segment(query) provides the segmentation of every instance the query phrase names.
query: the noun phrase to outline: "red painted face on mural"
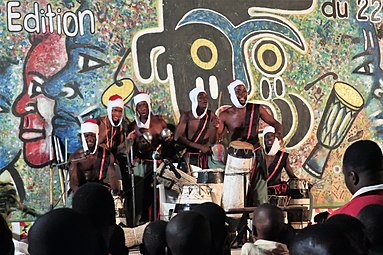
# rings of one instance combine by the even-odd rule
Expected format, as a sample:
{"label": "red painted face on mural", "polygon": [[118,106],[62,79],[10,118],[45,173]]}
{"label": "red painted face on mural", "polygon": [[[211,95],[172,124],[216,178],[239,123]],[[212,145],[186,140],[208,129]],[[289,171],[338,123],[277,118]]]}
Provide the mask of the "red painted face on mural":
{"label": "red painted face on mural", "polygon": [[67,58],[65,48],[65,38],[55,34],[47,34],[43,35],[32,36],[30,40],[32,45],[25,60],[24,67],[24,72],[23,76],[24,80],[23,90],[17,98],[14,105],[14,114],[21,119],[20,124],[19,137],[24,144],[24,159],[29,165],[38,167],[49,163],[50,141],[52,130],[52,126],[51,122],[53,115],[54,101],[48,98],[42,94],[42,89],[45,83],[49,78],[60,70],[65,64]]}

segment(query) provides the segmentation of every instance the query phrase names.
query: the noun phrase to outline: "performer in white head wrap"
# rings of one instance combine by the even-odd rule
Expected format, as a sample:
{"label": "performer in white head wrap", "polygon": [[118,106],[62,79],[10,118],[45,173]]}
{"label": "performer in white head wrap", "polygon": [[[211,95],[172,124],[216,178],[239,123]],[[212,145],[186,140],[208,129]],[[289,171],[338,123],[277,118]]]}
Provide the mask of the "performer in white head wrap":
{"label": "performer in white head wrap", "polygon": [[[133,99],[135,108],[135,117],[136,123],[139,128],[142,128],[149,129],[150,125],[151,113],[151,103],[150,98],[148,94],[143,92],[139,92]],[[147,118],[145,122],[144,123],[141,121],[140,114],[137,110],[137,105],[142,102],[146,102],[147,104],[148,109]]]}
{"label": "performer in white head wrap", "polygon": [[261,119],[266,123],[274,127],[276,135],[281,142],[282,140],[282,133],[281,135],[282,126],[267,110],[264,106],[256,103],[248,102],[248,91],[243,81],[235,80],[228,85],[228,89],[233,106],[228,107],[224,110],[220,111],[218,118],[221,121],[218,129],[218,137],[219,141],[228,141],[227,147],[231,141],[240,141],[252,144],[257,158],[257,165],[253,167],[250,176],[250,187],[248,191],[247,206],[256,206],[268,201],[266,182],[266,174],[265,167],[261,166],[264,162],[263,158],[264,156],[260,141],[258,136],[259,126],[259,120]]}
{"label": "performer in white head wrap", "polygon": [[187,111],[182,113],[180,120],[176,128],[174,140],[179,141],[186,147],[186,152],[184,155],[184,160],[190,165],[194,165],[204,169],[208,168],[208,161],[211,151],[210,147],[215,143],[217,126],[219,124],[216,116],[212,111],[208,110],[208,96],[205,90],[199,86],[190,91],[189,96],[191,103],[191,111]]}
{"label": "performer in white head wrap", "polygon": [[[160,164],[157,161],[153,162],[153,158],[157,160],[157,155],[160,154],[160,156],[166,158],[164,152],[168,151],[165,141],[162,138],[162,130],[165,137],[169,131],[163,129],[167,128],[167,124],[160,115],[155,115],[151,113],[152,109],[150,97],[147,93],[141,92],[133,97],[133,99],[135,114],[135,120],[131,126],[134,130],[134,139],[133,152],[136,157],[134,168],[134,179],[137,180],[138,185],[135,194],[136,209],[135,218],[136,222],[134,224],[138,225],[140,222],[144,222],[156,219],[152,216],[155,216],[153,202],[154,202],[152,184],[154,176],[149,174],[153,172],[154,164]],[[162,101],[161,103],[167,103]]]}
{"label": "performer in white head wrap", "polygon": [[267,144],[265,143],[269,141],[266,141],[265,137],[267,133],[271,133],[275,134],[275,128],[271,126],[266,126],[263,130],[263,141],[265,152],[268,155],[274,156],[279,150],[280,148],[280,142],[278,138],[276,136],[275,138],[272,144],[273,145]]}
{"label": "performer in white head wrap", "polygon": [[287,185],[281,181],[281,173],[284,168],[290,178],[296,178],[290,164],[289,157],[288,159],[289,153],[279,149],[281,149],[279,140],[275,134],[275,128],[271,126],[266,126],[263,130],[263,142],[265,154],[265,160],[267,171],[267,181],[268,191],[269,195],[285,195],[287,187]]}
{"label": "performer in white head wrap", "polygon": [[227,86],[230,96],[230,98],[235,107],[239,108],[243,108],[246,107],[247,101],[247,94],[246,97],[246,102],[243,104],[239,101],[235,91],[235,88],[240,85],[245,86],[243,82],[239,80],[234,80]]}
{"label": "performer in white head wrap", "polygon": [[201,109],[203,110],[202,114],[198,115],[197,111],[199,107],[198,102],[198,95],[201,93],[206,93],[204,89],[199,87],[197,87],[190,91],[189,96],[190,99],[192,104],[192,112],[193,116],[197,119],[200,119],[204,117],[208,109],[208,104],[207,104],[205,109]]}
{"label": "performer in white head wrap", "polygon": [[[119,177],[116,172],[115,165],[115,159],[112,153],[104,147],[99,146],[99,127],[95,119],[90,119],[81,124],[81,134],[82,148],[80,148],[70,155],[69,160],[70,164],[69,168],[70,180],[70,186],[72,191],[76,192],[79,186],[87,182],[104,182],[104,180],[108,180],[108,184],[114,192],[118,193],[120,189]],[[95,139],[91,136],[95,135]]]}
{"label": "performer in white head wrap", "polygon": [[122,115],[119,119],[117,123],[115,122],[117,121],[113,120],[113,116],[112,111],[113,113],[113,108],[121,108],[123,114],[124,104],[122,97],[116,94],[117,95],[112,95],[109,99],[107,106],[107,110],[108,118],[112,126],[115,127],[120,126],[122,122],[123,118]]}
{"label": "performer in white head wrap", "polygon": [[[81,136],[83,149],[86,154],[89,152],[90,154],[94,154],[97,151],[99,134],[99,127],[96,121],[91,119],[90,120],[86,120],[82,125],[81,123]],[[88,144],[85,137],[85,133],[94,133],[96,137],[96,140],[93,151],[89,151]]]}

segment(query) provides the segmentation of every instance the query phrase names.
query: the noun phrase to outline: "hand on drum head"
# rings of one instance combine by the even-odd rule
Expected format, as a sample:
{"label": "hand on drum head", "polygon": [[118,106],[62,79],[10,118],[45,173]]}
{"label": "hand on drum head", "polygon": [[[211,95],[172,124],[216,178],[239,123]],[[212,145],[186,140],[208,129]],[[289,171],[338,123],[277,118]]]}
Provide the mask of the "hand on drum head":
{"label": "hand on drum head", "polygon": [[204,145],[198,145],[198,148],[201,153],[208,154],[211,150],[212,149],[208,146]]}

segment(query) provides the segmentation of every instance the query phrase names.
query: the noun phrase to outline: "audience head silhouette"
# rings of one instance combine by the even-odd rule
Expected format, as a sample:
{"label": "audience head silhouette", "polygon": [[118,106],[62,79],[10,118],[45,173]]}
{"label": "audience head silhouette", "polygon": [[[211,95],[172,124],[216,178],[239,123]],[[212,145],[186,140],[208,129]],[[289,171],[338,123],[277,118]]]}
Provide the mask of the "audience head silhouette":
{"label": "audience head silhouette", "polygon": [[141,254],[148,255],[165,255],[167,254],[166,250],[167,248],[166,235],[166,230],[167,222],[161,220],[157,220],[152,222],[148,224],[144,231],[143,236],[143,242],[140,248],[141,252]]}
{"label": "audience head silhouette", "polygon": [[209,255],[211,246],[211,233],[210,226],[208,220],[204,216],[199,213],[192,211],[185,211],[178,214],[173,218],[171,219],[166,228],[166,239],[169,247],[173,255]]}
{"label": "audience head silhouette", "polygon": [[343,159],[343,171],[345,178],[345,183],[347,187],[350,191],[353,194],[361,188],[367,186],[383,183],[382,156],[382,152],[379,146],[375,142],[368,140],[362,140],[354,143],[349,146],[346,150]]}
{"label": "audience head silhouette", "polygon": [[107,247],[109,247],[110,238],[114,230],[115,222],[115,208],[113,198],[111,194],[106,187],[98,183],[93,183],[89,182],[81,186],[76,192],[73,197],[72,208],[76,211],[85,216],[93,225],[97,229],[98,233],[102,236],[106,243]]}
{"label": "audience head silhouette", "polygon": [[324,224],[317,224],[305,228],[298,232],[289,248],[289,255],[306,255],[308,254],[313,255],[345,255],[354,254],[349,241],[343,233],[333,226]]}
{"label": "audience head silhouette", "polygon": [[272,241],[278,241],[280,236],[281,231],[284,229],[284,218],[282,210],[276,206],[271,204],[262,204],[255,209],[253,215],[253,234],[256,239],[260,239]]}
{"label": "audience head silhouette", "polygon": [[342,232],[348,239],[350,244],[353,248],[353,254],[358,255],[363,255],[368,253],[368,241],[363,224],[356,218],[352,216],[344,214],[338,214],[329,218],[324,224],[332,226]]}
{"label": "audience head silhouette", "polygon": [[28,250],[31,255],[69,255],[93,255],[98,254],[102,255],[107,254],[104,244],[92,225],[84,216],[70,208],[60,208],[51,211],[38,218],[31,228],[28,234],[28,241],[29,245]]}
{"label": "audience head silhouette", "polygon": [[210,225],[211,233],[211,242],[212,240],[211,253],[209,254],[216,255],[222,255],[224,252],[224,243],[228,233],[225,223],[225,216],[226,218],[225,212],[222,207],[212,202],[205,202],[192,209],[203,215],[208,221]]}
{"label": "audience head silhouette", "polygon": [[9,255],[13,255],[14,253],[14,245],[12,239],[12,233],[7,224],[6,220],[4,219],[2,214],[0,214],[0,230],[1,236],[0,241],[0,245],[2,252],[2,254]]}
{"label": "audience head silhouette", "polygon": [[367,237],[369,241],[370,245],[370,254],[383,254],[383,242],[382,244],[383,236],[383,205],[373,204],[365,207],[360,211],[357,217],[361,221],[365,228]]}

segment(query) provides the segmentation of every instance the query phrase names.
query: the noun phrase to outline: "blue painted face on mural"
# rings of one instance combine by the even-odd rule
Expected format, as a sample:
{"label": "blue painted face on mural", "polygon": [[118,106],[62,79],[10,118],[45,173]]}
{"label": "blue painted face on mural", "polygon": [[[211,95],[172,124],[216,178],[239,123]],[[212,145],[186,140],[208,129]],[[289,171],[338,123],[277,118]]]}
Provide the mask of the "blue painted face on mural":
{"label": "blue painted face on mural", "polygon": [[18,155],[21,150],[21,144],[18,139],[17,130],[15,127],[18,127],[18,119],[13,115],[11,110],[12,104],[18,83],[19,76],[14,75],[14,73],[22,73],[22,66],[17,63],[17,60],[3,56],[2,56],[0,64],[1,68],[0,73],[0,84],[3,84],[0,87],[0,120],[1,124],[0,147],[0,173],[2,173],[9,164],[16,161],[18,159]]}
{"label": "blue painted face on mural", "polygon": [[[68,61],[64,68],[51,78],[44,86],[44,93],[49,97],[55,100],[55,110],[53,120],[54,135],[58,136],[63,141],[68,139],[68,153],[72,153],[81,146],[78,137],[81,123],[90,118],[94,118],[100,115],[102,109],[100,96],[105,88],[113,82],[113,75],[114,73],[110,64],[111,60],[111,53],[107,43],[99,36],[92,35],[90,31],[89,19],[85,18],[84,22],[85,26],[84,36],[78,35],[71,37],[67,37],[66,45]],[[90,5],[84,3],[79,7],[78,11],[90,9]]]}
{"label": "blue painted face on mural", "polygon": [[383,54],[383,49],[382,32],[381,28],[377,27],[373,24],[369,22],[358,22],[359,28],[359,44],[357,39],[354,38],[354,43],[357,50],[352,57],[351,64],[352,70],[352,74],[359,78],[358,79],[360,91],[366,91],[365,96],[365,108],[367,116],[371,122],[371,125],[377,138],[383,138],[383,75],[381,54]]}

